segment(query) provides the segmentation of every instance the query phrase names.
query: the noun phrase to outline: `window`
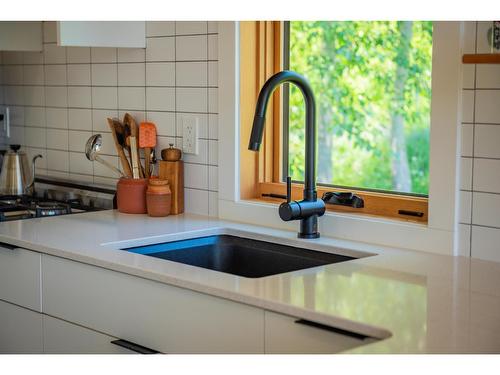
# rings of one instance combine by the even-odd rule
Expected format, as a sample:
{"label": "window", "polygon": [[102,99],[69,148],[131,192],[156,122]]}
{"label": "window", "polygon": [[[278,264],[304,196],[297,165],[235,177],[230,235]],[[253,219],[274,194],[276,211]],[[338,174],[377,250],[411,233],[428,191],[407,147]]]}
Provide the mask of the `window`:
{"label": "window", "polygon": [[[309,78],[316,96],[319,144],[318,177],[318,196],[327,191],[351,191],[362,197],[365,203],[363,209],[327,204],[327,210],[375,215],[427,223],[428,207],[427,190],[428,182],[430,89],[432,38],[432,23],[411,22],[412,38],[409,42],[407,74],[413,82],[402,87],[396,105],[394,99],[395,85],[386,76],[391,67],[393,76],[398,74],[395,59],[398,31],[405,23],[378,22],[375,27],[369,22],[265,22],[241,22],[240,27],[240,198],[245,199],[271,200],[278,203],[285,192],[284,180],[289,172],[295,183],[292,189],[293,199],[301,199],[304,149],[302,145],[304,128],[302,99],[292,86],[289,95],[286,89],[276,90],[268,108],[263,144],[258,154],[247,150],[257,95],[264,82],[274,73],[288,66]],[[401,186],[392,182],[402,181],[392,177],[391,138],[392,119],[399,116],[403,123],[403,140],[406,144],[410,184],[406,178]],[[318,46],[329,45],[339,49],[336,43],[344,47],[331,60]],[[337,41],[342,28],[346,29],[341,42]],[[414,53],[415,43],[425,52]],[[408,111],[408,103],[419,108]],[[369,34],[369,38],[362,42],[358,40]],[[419,35],[423,40],[415,39],[415,35]],[[408,89],[416,85],[418,90]],[[354,92],[361,87],[360,94]],[[340,78],[344,80],[334,84]]]}
{"label": "window", "polygon": [[[298,72],[308,78],[315,94],[317,104],[318,150],[317,179],[320,184],[349,188],[388,191],[426,196],[428,192],[432,50],[432,22],[410,21],[358,21],[354,22],[294,21],[285,23],[284,36],[284,68]],[[301,92],[292,84],[289,92],[285,88],[284,115],[284,175],[289,174],[294,181],[303,181],[304,167],[304,107]]]}

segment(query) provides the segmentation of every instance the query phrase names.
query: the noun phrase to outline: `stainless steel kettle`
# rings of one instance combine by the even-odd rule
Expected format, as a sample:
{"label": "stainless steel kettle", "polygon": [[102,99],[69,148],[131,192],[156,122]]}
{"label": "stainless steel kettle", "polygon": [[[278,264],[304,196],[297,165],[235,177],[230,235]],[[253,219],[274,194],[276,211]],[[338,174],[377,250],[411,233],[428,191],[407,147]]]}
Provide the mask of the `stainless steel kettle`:
{"label": "stainless steel kettle", "polygon": [[9,145],[10,149],[5,154],[3,158],[2,168],[0,174],[0,194],[9,195],[24,195],[22,194],[34,195],[35,165],[36,159],[42,158],[42,155],[36,155],[32,160],[33,168],[32,172],[25,152],[19,150],[21,145]]}

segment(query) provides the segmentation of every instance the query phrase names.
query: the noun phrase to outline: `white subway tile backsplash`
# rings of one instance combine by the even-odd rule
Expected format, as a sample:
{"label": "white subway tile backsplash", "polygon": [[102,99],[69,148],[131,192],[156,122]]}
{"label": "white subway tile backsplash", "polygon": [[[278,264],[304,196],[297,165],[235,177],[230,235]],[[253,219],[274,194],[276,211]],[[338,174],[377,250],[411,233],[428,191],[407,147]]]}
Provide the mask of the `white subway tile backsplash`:
{"label": "white subway tile backsplash", "polygon": [[460,161],[461,165],[460,181],[461,181],[460,185],[460,189],[465,190],[471,190],[472,188],[472,169],[473,159],[471,158],[464,158],[462,157]]}
{"label": "white subway tile backsplash", "polygon": [[37,106],[44,106],[45,104],[45,98],[44,87],[42,86],[24,86],[24,104],[26,105]]}
{"label": "white subway tile backsplash", "polygon": [[463,90],[462,93],[462,122],[473,122],[474,116],[474,91],[472,90]]}
{"label": "white subway tile backsplash", "polygon": [[118,118],[118,110],[98,109],[92,109],[92,124],[93,128],[92,129],[95,133],[104,131],[109,133],[110,129],[106,118]]}
{"label": "white subway tile backsplash", "polygon": [[[96,176],[103,177],[116,178],[118,177],[116,173],[108,167],[100,163],[95,161],[93,164],[94,164],[94,175]],[[119,163],[119,158],[115,156],[101,155],[102,159],[103,159],[117,168],[120,168]]]}
{"label": "white subway tile backsplash", "polygon": [[176,146],[176,139],[172,137],[158,136],[157,139],[156,151],[157,159],[161,161],[161,150],[165,149],[170,147],[170,143]]}
{"label": "white subway tile backsplash", "polygon": [[[118,167],[119,163],[106,118],[115,117],[122,119],[125,112],[131,113],[138,122],[149,120],[157,125],[157,152],[173,143],[178,147],[182,144],[182,116],[198,117],[199,155],[184,155],[186,166],[186,211],[217,216],[218,196],[217,142],[218,134],[216,100],[213,96],[218,85],[217,35],[206,35],[217,33],[217,22],[169,22],[147,22],[147,48],[98,48],[57,46],[52,36],[44,46],[44,52],[0,52],[0,83],[5,78],[8,85],[2,88],[0,98],[11,107],[11,142],[18,141],[31,154],[38,152],[46,156],[36,169],[39,175],[62,177],[78,182],[91,182],[115,186],[118,176],[102,165],[88,161],[84,154],[85,143],[92,134],[101,133],[103,138],[102,155]],[[43,26],[51,29],[53,22]],[[209,108],[215,112],[208,115]]]}
{"label": "white subway tile backsplash", "polygon": [[475,65],[471,64],[465,64],[464,66],[463,64],[462,78],[463,76],[462,87],[465,89],[474,89],[475,79],[475,69],[476,69]]}
{"label": "white subway tile backsplash", "polygon": [[118,86],[145,86],[145,63],[128,63],[126,64],[118,64]]}
{"label": "white subway tile backsplash", "polygon": [[73,108],[68,110],[68,128],[72,130],[81,130],[92,131],[92,109],[87,109]]}
{"label": "white subway tile backsplash", "polygon": [[218,89],[216,88],[209,88],[208,91],[208,112],[213,113],[218,113]]}
{"label": "white subway tile backsplash", "polygon": [[472,21],[471,21],[464,22],[463,47],[463,53],[465,53],[470,54],[475,53],[476,45],[476,22]]}
{"label": "white subway tile backsplash", "polygon": [[477,47],[477,53],[489,53],[491,52],[491,48],[489,42],[488,35],[488,31],[491,27],[493,22],[489,21],[480,21],[482,22],[477,22],[477,39],[476,43]]}
{"label": "white subway tile backsplash", "polygon": [[202,34],[206,34],[208,32],[207,25],[207,21],[176,21],[175,24],[175,31],[176,35]]}
{"label": "white subway tile backsplash", "polygon": [[171,62],[164,63],[146,63],[146,86],[150,87],[155,86],[175,86],[176,82],[176,74],[175,63]]}
{"label": "white subway tile backsplash", "polygon": [[175,38],[176,56],[177,61],[203,60],[207,60],[207,35],[198,35],[194,36],[179,36]]}
{"label": "white subway tile backsplash", "polygon": [[92,86],[117,86],[117,64],[92,64],[91,70],[92,78]]}
{"label": "white subway tile backsplash", "polygon": [[115,48],[101,47],[96,48],[92,47],[91,50],[91,62],[94,63],[113,63],[117,62],[117,49]]}
{"label": "white subway tile backsplash", "polygon": [[218,86],[218,62],[214,61],[209,61],[208,64],[208,85],[214,87]]}
{"label": "white subway tile backsplash", "polygon": [[46,105],[49,107],[68,107],[68,91],[67,87],[55,87],[45,86]]}
{"label": "white subway tile backsplash", "polygon": [[176,86],[192,86],[203,87],[207,86],[208,81],[207,76],[208,67],[207,62],[177,62],[175,68]]}
{"label": "white subway tile backsplash", "polygon": [[68,85],[79,86],[91,86],[91,64],[67,64],[67,79]]}
{"label": "white subway tile backsplash", "polygon": [[92,87],[91,93],[92,97],[92,104],[93,108],[102,109],[114,109],[118,107],[118,95],[116,87]]}
{"label": "white subway tile backsplash", "polygon": [[24,139],[26,147],[46,148],[46,129],[38,127],[25,127],[25,132]]}
{"label": "white subway tile backsplash", "polygon": [[68,106],[74,108],[91,108],[92,106],[91,88],[87,86],[68,86]]}
{"label": "white subway tile backsplash", "polygon": [[74,173],[88,175],[93,175],[94,172],[93,167],[93,163],[89,161],[86,157],[84,153],[70,152],[69,155],[69,172]]}
{"label": "white subway tile backsplash", "polygon": [[479,123],[493,123],[500,124],[500,90],[476,90],[476,106],[475,110],[476,112],[475,121]]}
{"label": "white subway tile backsplash", "polygon": [[474,192],[473,203],[472,210],[473,208],[472,217],[472,224],[497,227],[500,228],[500,215],[498,214],[500,211],[500,194],[492,194],[486,193]]}
{"label": "white subway tile backsplash", "polygon": [[459,213],[459,223],[469,223],[471,222],[471,218],[472,196],[472,192],[460,191]]}
{"label": "white subway tile backsplash", "polygon": [[146,87],[146,110],[151,111],[175,111],[175,88],[153,87]]}
{"label": "white subway tile backsplash", "polygon": [[218,35],[208,35],[208,59],[211,60],[218,60]]}
{"label": "white subway tile backsplash", "polygon": [[46,135],[47,139],[47,149],[62,150],[67,151],[69,142],[68,135],[68,130],[64,129],[47,129]]}
{"label": "white subway tile backsplash", "polygon": [[500,249],[499,245],[500,241],[500,230],[491,228],[480,227],[476,226],[472,226],[472,242],[471,257],[498,262],[500,262]]}
{"label": "white subway tile backsplash", "polygon": [[474,140],[473,139],[474,125],[472,124],[462,124],[461,129],[462,129],[461,138],[461,155],[464,156],[473,156],[473,144]]}
{"label": "white subway tile backsplash", "polygon": [[44,72],[43,65],[24,65],[23,72],[23,83],[26,85],[43,85],[44,83]]}
{"label": "white subway tile backsplash", "polygon": [[44,74],[45,72],[45,85],[67,85],[66,65],[45,65]]}
{"label": "white subway tile backsplash", "polygon": [[66,47],[59,46],[55,44],[44,44],[44,64],[66,64]]}
{"label": "white subway tile backsplash", "polygon": [[[478,64],[476,70],[477,68],[476,88],[490,88],[500,89],[500,65],[494,64]],[[463,65],[465,66],[474,67],[474,65]]]}
{"label": "white subway tile backsplash", "polygon": [[86,64],[91,62],[91,56],[90,47],[67,47],[67,63],[70,64]]}
{"label": "white subway tile backsplash", "polygon": [[24,113],[24,122],[25,126],[38,127],[45,127],[46,125],[45,107],[26,107]]}
{"label": "white subway tile backsplash", "polygon": [[141,48],[118,48],[117,51],[117,59],[119,63],[126,62],[144,62],[145,60],[145,49]]}
{"label": "white subway tile backsplash", "polygon": [[484,125],[479,124],[475,125],[474,138],[474,156],[477,157],[500,158],[500,126],[494,125]]}
{"label": "white subway tile backsplash", "polygon": [[470,256],[471,231],[471,225],[465,224],[459,224],[458,227],[458,255],[465,256]]}
{"label": "white subway tile backsplash", "polygon": [[159,38],[147,38],[146,57],[146,61],[174,61],[176,57],[175,38],[173,37],[163,37]]}
{"label": "white subway tile backsplash", "polygon": [[68,109],[64,108],[46,108],[46,123],[47,127],[55,128],[68,129]]}
{"label": "white subway tile backsplash", "polygon": [[149,111],[147,114],[147,121],[153,122],[156,126],[157,130],[157,134],[161,136],[165,136],[174,137],[176,134],[176,122],[175,118],[176,118],[174,113],[166,112],[162,112]]}
{"label": "white subway tile backsplash", "polygon": [[474,158],[474,177],[473,190],[478,191],[487,192],[500,193],[500,160]]}
{"label": "white subway tile backsplash", "polygon": [[208,21],[208,33],[218,33],[218,22],[216,21]]}
{"label": "white subway tile backsplash", "polygon": [[67,151],[53,150],[47,149],[47,169],[55,171],[65,172],[69,172],[69,156]]}
{"label": "white subway tile backsplash", "polygon": [[70,130],[68,131],[69,147],[69,151],[84,153],[85,151],[85,145],[87,140],[92,136],[92,132],[88,131]]}
{"label": "white subway tile backsplash", "polygon": [[175,35],[175,21],[146,21],[146,36],[149,37],[167,36],[171,36]]}
{"label": "white subway tile backsplash", "polygon": [[118,109],[134,110],[143,111],[145,108],[145,87],[118,87]]}
{"label": "white subway tile backsplash", "polygon": [[207,112],[207,88],[176,88],[176,110],[182,112]]}
{"label": "white subway tile backsplash", "polygon": [[185,188],[185,200],[184,198],[185,205],[185,209],[187,212],[202,215],[208,215],[209,211],[209,192],[205,190],[201,190],[195,189]]}

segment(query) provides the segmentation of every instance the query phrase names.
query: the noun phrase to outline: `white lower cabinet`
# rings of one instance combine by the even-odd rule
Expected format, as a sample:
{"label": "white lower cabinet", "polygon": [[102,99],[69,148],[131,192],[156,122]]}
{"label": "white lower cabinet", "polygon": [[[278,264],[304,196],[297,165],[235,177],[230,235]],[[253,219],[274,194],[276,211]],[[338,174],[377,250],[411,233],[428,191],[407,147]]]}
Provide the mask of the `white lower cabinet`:
{"label": "white lower cabinet", "polygon": [[130,354],[134,352],[112,343],[116,338],[58,319],[45,315],[43,317],[43,345],[45,353],[54,354]]}
{"label": "white lower cabinet", "polygon": [[45,313],[145,347],[165,353],[264,353],[264,311],[261,309],[192,291],[101,268],[42,254],[42,293],[43,309]]}
{"label": "white lower cabinet", "polygon": [[374,339],[344,331],[335,328],[272,312],[266,310],[265,315],[265,352],[273,354],[326,354],[337,353],[363,345],[371,343]]}
{"label": "white lower cabinet", "polygon": [[0,353],[5,354],[37,354],[43,352],[42,335],[42,314],[4,301],[0,301]]}

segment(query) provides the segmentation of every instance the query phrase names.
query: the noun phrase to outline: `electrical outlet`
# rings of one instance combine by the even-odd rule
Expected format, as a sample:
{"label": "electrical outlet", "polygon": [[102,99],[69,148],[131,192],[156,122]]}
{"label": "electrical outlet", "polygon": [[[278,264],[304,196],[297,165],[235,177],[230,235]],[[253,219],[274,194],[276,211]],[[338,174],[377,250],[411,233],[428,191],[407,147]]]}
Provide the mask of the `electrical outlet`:
{"label": "electrical outlet", "polygon": [[198,117],[192,116],[184,116],[182,121],[183,129],[183,152],[189,154],[193,154],[198,155]]}

